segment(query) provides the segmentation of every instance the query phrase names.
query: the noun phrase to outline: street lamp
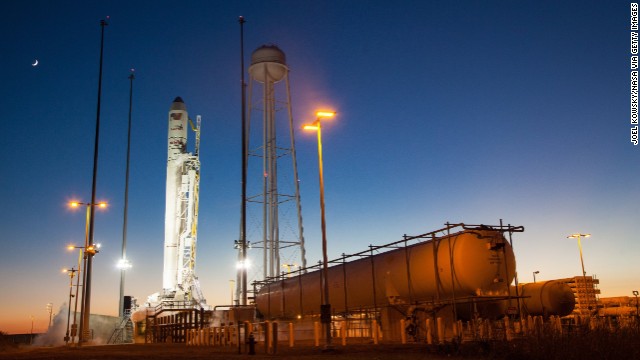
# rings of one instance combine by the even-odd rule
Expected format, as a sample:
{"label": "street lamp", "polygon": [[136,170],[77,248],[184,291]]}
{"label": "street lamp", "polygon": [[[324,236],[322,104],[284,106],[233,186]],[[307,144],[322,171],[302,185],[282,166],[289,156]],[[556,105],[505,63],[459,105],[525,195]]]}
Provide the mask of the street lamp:
{"label": "street lamp", "polygon": [[291,276],[291,268],[296,266],[296,264],[281,264],[282,268],[286,269],[287,278]]}
{"label": "street lamp", "polygon": [[329,302],[328,266],[325,213],[324,189],[323,166],[322,148],[321,127],[321,119],[335,117],[335,112],[320,111],[316,113],[316,120],[311,124],[302,126],[306,130],[317,130],[318,148],[319,178],[320,194],[321,218],[322,241],[323,261],[323,280],[324,300],[321,306],[321,320],[325,329],[325,345],[327,348],[331,346],[331,306]]}
{"label": "street lamp", "polygon": [[84,258],[83,293],[81,307],[81,315],[79,341],[79,346],[86,337],[84,333],[89,331],[90,305],[92,259],[95,254],[99,252],[100,245],[91,243],[93,240],[92,228],[93,218],[93,207],[106,208],[108,203],[104,202],[85,203],[74,201],[69,204],[72,208],[76,208],[82,205],[86,206],[85,244],[84,248]]}
{"label": "street lamp", "polygon": [[[582,269],[582,276],[584,287],[585,292],[587,291],[586,272],[584,268],[583,256],[581,243],[581,239],[582,237],[587,238],[591,236],[591,234],[586,234],[577,233],[567,236],[567,238],[577,238],[578,240],[578,244],[579,250]],[[586,293],[585,295],[587,298],[587,307],[590,307],[590,300]],[[589,316],[591,312],[589,308]]]}
{"label": "street lamp", "polygon": [[[78,298],[79,298],[78,294],[80,286],[84,286],[84,284],[80,285],[80,275],[77,276],[76,283],[76,288],[74,306],[74,316],[73,323],[71,327],[71,343],[73,344],[75,340],[75,337],[77,333],[77,314]],[[75,246],[73,245],[69,245],[68,248],[71,251],[75,249],[79,249],[78,260],[78,272],[81,272],[81,267],[83,256],[83,251],[84,247]]]}
{"label": "street lamp", "polygon": [[541,273],[538,271],[534,271],[533,274],[533,282],[536,283],[536,274],[537,274]]}
{"label": "street lamp", "polygon": [[[75,273],[79,271],[79,270],[73,268],[73,267],[70,269],[65,269],[64,268],[63,273],[68,273],[70,278],[69,300],[68,307],[68,314],[67,321],[66,334],[64,338],[64,340],[67,345],[69,344],[70,336],[70,327],[69,329],[70,321],[70,316],[71,300],[73,296],[73,279],[75,275]],[[75,313],[74,315],[74,321],[75,319]]]}
{"label": "street lamp", "polygon": [[632,292],[636,299],[635,306],[636,304],[636,318],[638,318],[640,314],[639,313],[639,309],[638,298],[639,292],[637,290],[633,290]]}
{"label": "street lamp", "polygon": [[[93,163],[91,200],[88,206],[88,230],[85,245],[85,255],[89,251],[89,243],[93,244],[94,232],[94,210],[92,205],[97,203],[96,200],[97,175],[98,163],[101,104],[103,65],[104,35],[104,30],[108,23],[104,19],[100,21],[101,31],[99,67],[96,120]],[[91,278],[92,261],[93,253],[86,259],[85,274],[85,279],[83,289],[83,307],[80,334],[80,340],[84,339],[89,332],[90,310]],[[81,346],[81,340],[77,344]]]}

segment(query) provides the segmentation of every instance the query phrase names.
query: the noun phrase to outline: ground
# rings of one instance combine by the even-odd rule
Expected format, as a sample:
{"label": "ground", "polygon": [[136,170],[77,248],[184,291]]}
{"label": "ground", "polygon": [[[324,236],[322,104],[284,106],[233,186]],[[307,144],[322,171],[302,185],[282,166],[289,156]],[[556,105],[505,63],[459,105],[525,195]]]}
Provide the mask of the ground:
{"label": "ground", "polygon": [[346,347],[337,346],[331,351],[325,351],[321,348],[310,346],[299,347],[292,349],[285,347],[279,348],[276,355],[265,354],[263,348],[257,348],[257,355],[238,354],[237,348],[205,347],[194,347],[181,344],[136,344],[128,345],[86,346],[79,348],[57,347],[50,347],[11,349],[0,352],[0,360],[16,359],[35,360],[35,359],[60,360],[139,359],[151,359],[156,360],[185,358],[191,360],[240,358],[257,359],[302,359],[306,360],[325,359],[345,360],[343,359],[381,360],[388,359],[392,360],[421,359],[459,359],[463,357],[449,356],[443,353],[444,349],[430,349],[423,345],[357,345]]}

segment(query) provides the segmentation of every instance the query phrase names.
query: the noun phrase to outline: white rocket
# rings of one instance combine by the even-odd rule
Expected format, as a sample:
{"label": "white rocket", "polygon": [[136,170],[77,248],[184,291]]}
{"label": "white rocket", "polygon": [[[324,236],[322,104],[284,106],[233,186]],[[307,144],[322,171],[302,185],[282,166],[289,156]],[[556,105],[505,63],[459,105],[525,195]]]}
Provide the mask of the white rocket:
{"label": "white rocket", "polygon": [[176,97],[169,110],[168,123],[168,151],[166,189],[165,231],[164,254],[163,287],[162,297],[166,300],[174,300],[178,301],[195,299],[199,301],[203,301],[194,271],[197,233],[198,204],[200,165],[198,153],[199,141],[200,117],[198,117],[196,132],[196,149],[194,154],[187,152],[187,128],[190,122],[185,104],[180,97]]}

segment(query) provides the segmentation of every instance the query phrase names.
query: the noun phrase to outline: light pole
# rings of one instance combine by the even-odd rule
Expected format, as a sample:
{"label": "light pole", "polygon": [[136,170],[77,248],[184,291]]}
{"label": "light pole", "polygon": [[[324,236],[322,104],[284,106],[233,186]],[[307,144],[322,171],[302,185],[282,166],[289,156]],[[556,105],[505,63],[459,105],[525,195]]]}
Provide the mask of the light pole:
{"label": "light pole", "polygon": [[[101,106],[102,83],[103,65],[104,33],[105,27],[109,24],[104,19],[100,21],[101,31],[98,84],[97,99],[96,124],[95,132],[93,165],[92,178],[92,187],[91,200],[90,204],[96,204],[96,190],[98,162]],[[86,243],[85,254],[90,253],[86,260],[85,273],[84,275],[85,279],[83,289],[83,308],[80,335],[80,339],[84,340],[90,332],[89,328],[90,318],[91,284],[92,266],[92,259],[95,252],[89,252],[89,245]],[[94,211],[93,206],[89,206],[89,222],[88,241],[93,247],[94,229]],[[82,341],[79,341],[79,347]]]}
{"label": "light pole", "polygon": [[291,275],[291,268],[296,266],[296,264],[284,264],[280,265],[286,270],[287,277],[290,277]]}
{"label": "light pole", "polygon": [[72,247],[75,248],[80,248],[84,249],[83,253],[84,264],[83,285],[81,309],[80,331],[78,345],[80,346],[85,337],[83,333],[89,329],[90,303],[90,291],[91,265],[92,257],[99,252],[99,245],[93,243],[93,239],[91,226],[93,222],[93,209],[96,205],[101,208],[107,208],[107,202],[91,203],[86,203],[74,201],[69,203],[72,208],[76,208],[81,205],[85,205],[87,208],[86,214],[85,237],[85,247]]}
{"label": "light pole", "polygon": [[70,278],[69,300],[68,307],[68,314],[67,321],[66,334],[64,338],[64,340],[67,345],[69,344],[70,336],[70,316],[71,300],[73,296],[73,279],[75,275],[75,273],[79,271],[80,270],[77,270],[72,267],[71,269],[64,269],[63,272],[68,273]]}
{"label": "light pole", "polygon": [[[239,16],[240,32],[240,56],[241,78],[241,144],[242,148],[241,153],[242,158],[241,162],[242,166],[241,175],[241,227],[239,243],[240,249],[240,262],[245,264],[247,260],[247,252],[248,244],[246,238],[246,214],[247,192],[247,173],[248,141],[247,132],[246,109],[246,91],[244,59],[244,25],[245,21],[243,16]],[[239,303],[243,306],[247,306],[247,267],[239,268],[240,273],[238,277],[239,285]]]}
{"label": "light pole", "polygon": [[539,271],[534,271],[533,274],[533,282],[536,283],[536,274],[539,274]]}
{"label": "light pole", "polygon": [[317,130],[318,152],[319,174],[320,200],[321,214],[322,245],[323,257],[323,269],[322,267],[324,300],[321,306],[321,320],[325,329],[325,345],[327,348],[331,346],[331,306],[329,300],[328,267],[326,229],[325,212],[324,189],[323,164],[321,129],[321,118],[333,118],[336,113],[331,112],[320,111],[316,113],[316,119],[312,124],[303,126],[304,130]]}
{"label": "light pole", "polygon": [[639,292],[637,290],[633,290],[632,292],[636,299],[635,306],[636,304],[636,318],[638,318],[640,314],[639,313],[639,309],[638,298]]}
{"label": "light pole", "polygon": [[125,277],[125,273],[128,268],[130,268],[130,264],[127,260],[126,255],[127,229],[128,209],[129,178],[130,166],[131,129],[132,107],[133,90],[134,69],[132,69],[128,78],[130,81],[128,125],[127,150],[126,155],[126,173],[125,177],[124,212],[122,245],[121,258],[119,265],[121,271],[119,301],[119,316],[124,319],[124,297]]}
{"label": "light pole", "polygon": [[[74,316],[73,323],[71,327],[71,344],[75,343],[75,337],[77,333],[77,312],[78,300],[79,296],[78,295],[80,286],[80,274],[78,274],[76,281],[76,288],[74,306]],[[78,262],[78,272],[82,272],[81,267],[83,256],[83,251],[84,247],[80,247],[72,245],[69,245],[68,248],[70,250],[79,249]]]}
{"label": "light pole", "polygon": [[[584,266],[583,256],[581,242],[581,238],[583,237],[587,238],[591,236],[591,234],[574,233],[566,237],[569,238],[577,238],[582,269],[582,276],[585,293],[585,295],[587,299],[587,305],[588,309],[590,306],[590,301],[589,297],[586,293],[587,291],[586,272]],[[589,315],[591,315],[591,310],[589,309],[588,310]]]}

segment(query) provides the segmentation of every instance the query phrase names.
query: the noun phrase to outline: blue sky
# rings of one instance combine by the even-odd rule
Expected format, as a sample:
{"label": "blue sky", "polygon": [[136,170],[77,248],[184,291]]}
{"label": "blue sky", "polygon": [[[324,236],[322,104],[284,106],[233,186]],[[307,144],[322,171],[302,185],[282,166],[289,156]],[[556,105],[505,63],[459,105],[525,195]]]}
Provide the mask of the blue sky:
{"label": "blue sky", "polygon": [[[565,236],[578,231],[594,234],[583,243],[586,272],[597,276],[604,296],[629,295],[640,286],[637,225],[640,149],[629,142],[629,2],[491,1],[487,2],[357,1],[213,1],[61,2],[27,1],[5,4],[7,16],[0,25],[0,73],[5,125],[0,150],[5,169],[0,179],[0,243],[0,283],[3,289],[0,331],[28,332],[32,314],[40,331],[47,326],[46,302],[57,308],[68,298],[68,280],[58,269],[72,266],[76,258],[63,247],[70,242],[81,243],[84,235],[84,212],[68,210],[68,199],[90,200],[96,110],[100,20],[110,15],[106,35],[97,197],[110,203],[109,209],[96,214],[95,238],[104,245],[94,264],[93,311],[116,314],[120,273],[113,266],[120,256],[130,67],[135,69],[128,245],[128,255],[134,266],[127,275],[126,292],[141,299],[161,288],[166,166],[167,112],[175,96],[182,96],[191,116],[202,115],[202,178],[197,272],[209,304],[228,303],[230,279],[236,278],[233,242],[238,236],[240,185],[239,15],[245,16],[245,61],[256,47],[274,42],[286,53],[290,73],[294,124],[307,123],[320,106],[335,109],[340,115],[323,130],[329,258],[364,250],[370,244],[382,244],[440,228],[446,222],[524,225],[525,232],[515,237],[515,250],[520,281],[531,281],[531,272],[539,270],[538,280],[568,277],[580,274],[580,260],[576,243]],[[321,259],[316,148],[315,137],[298,132],[296,136],[308,260],[312,264]]]}

